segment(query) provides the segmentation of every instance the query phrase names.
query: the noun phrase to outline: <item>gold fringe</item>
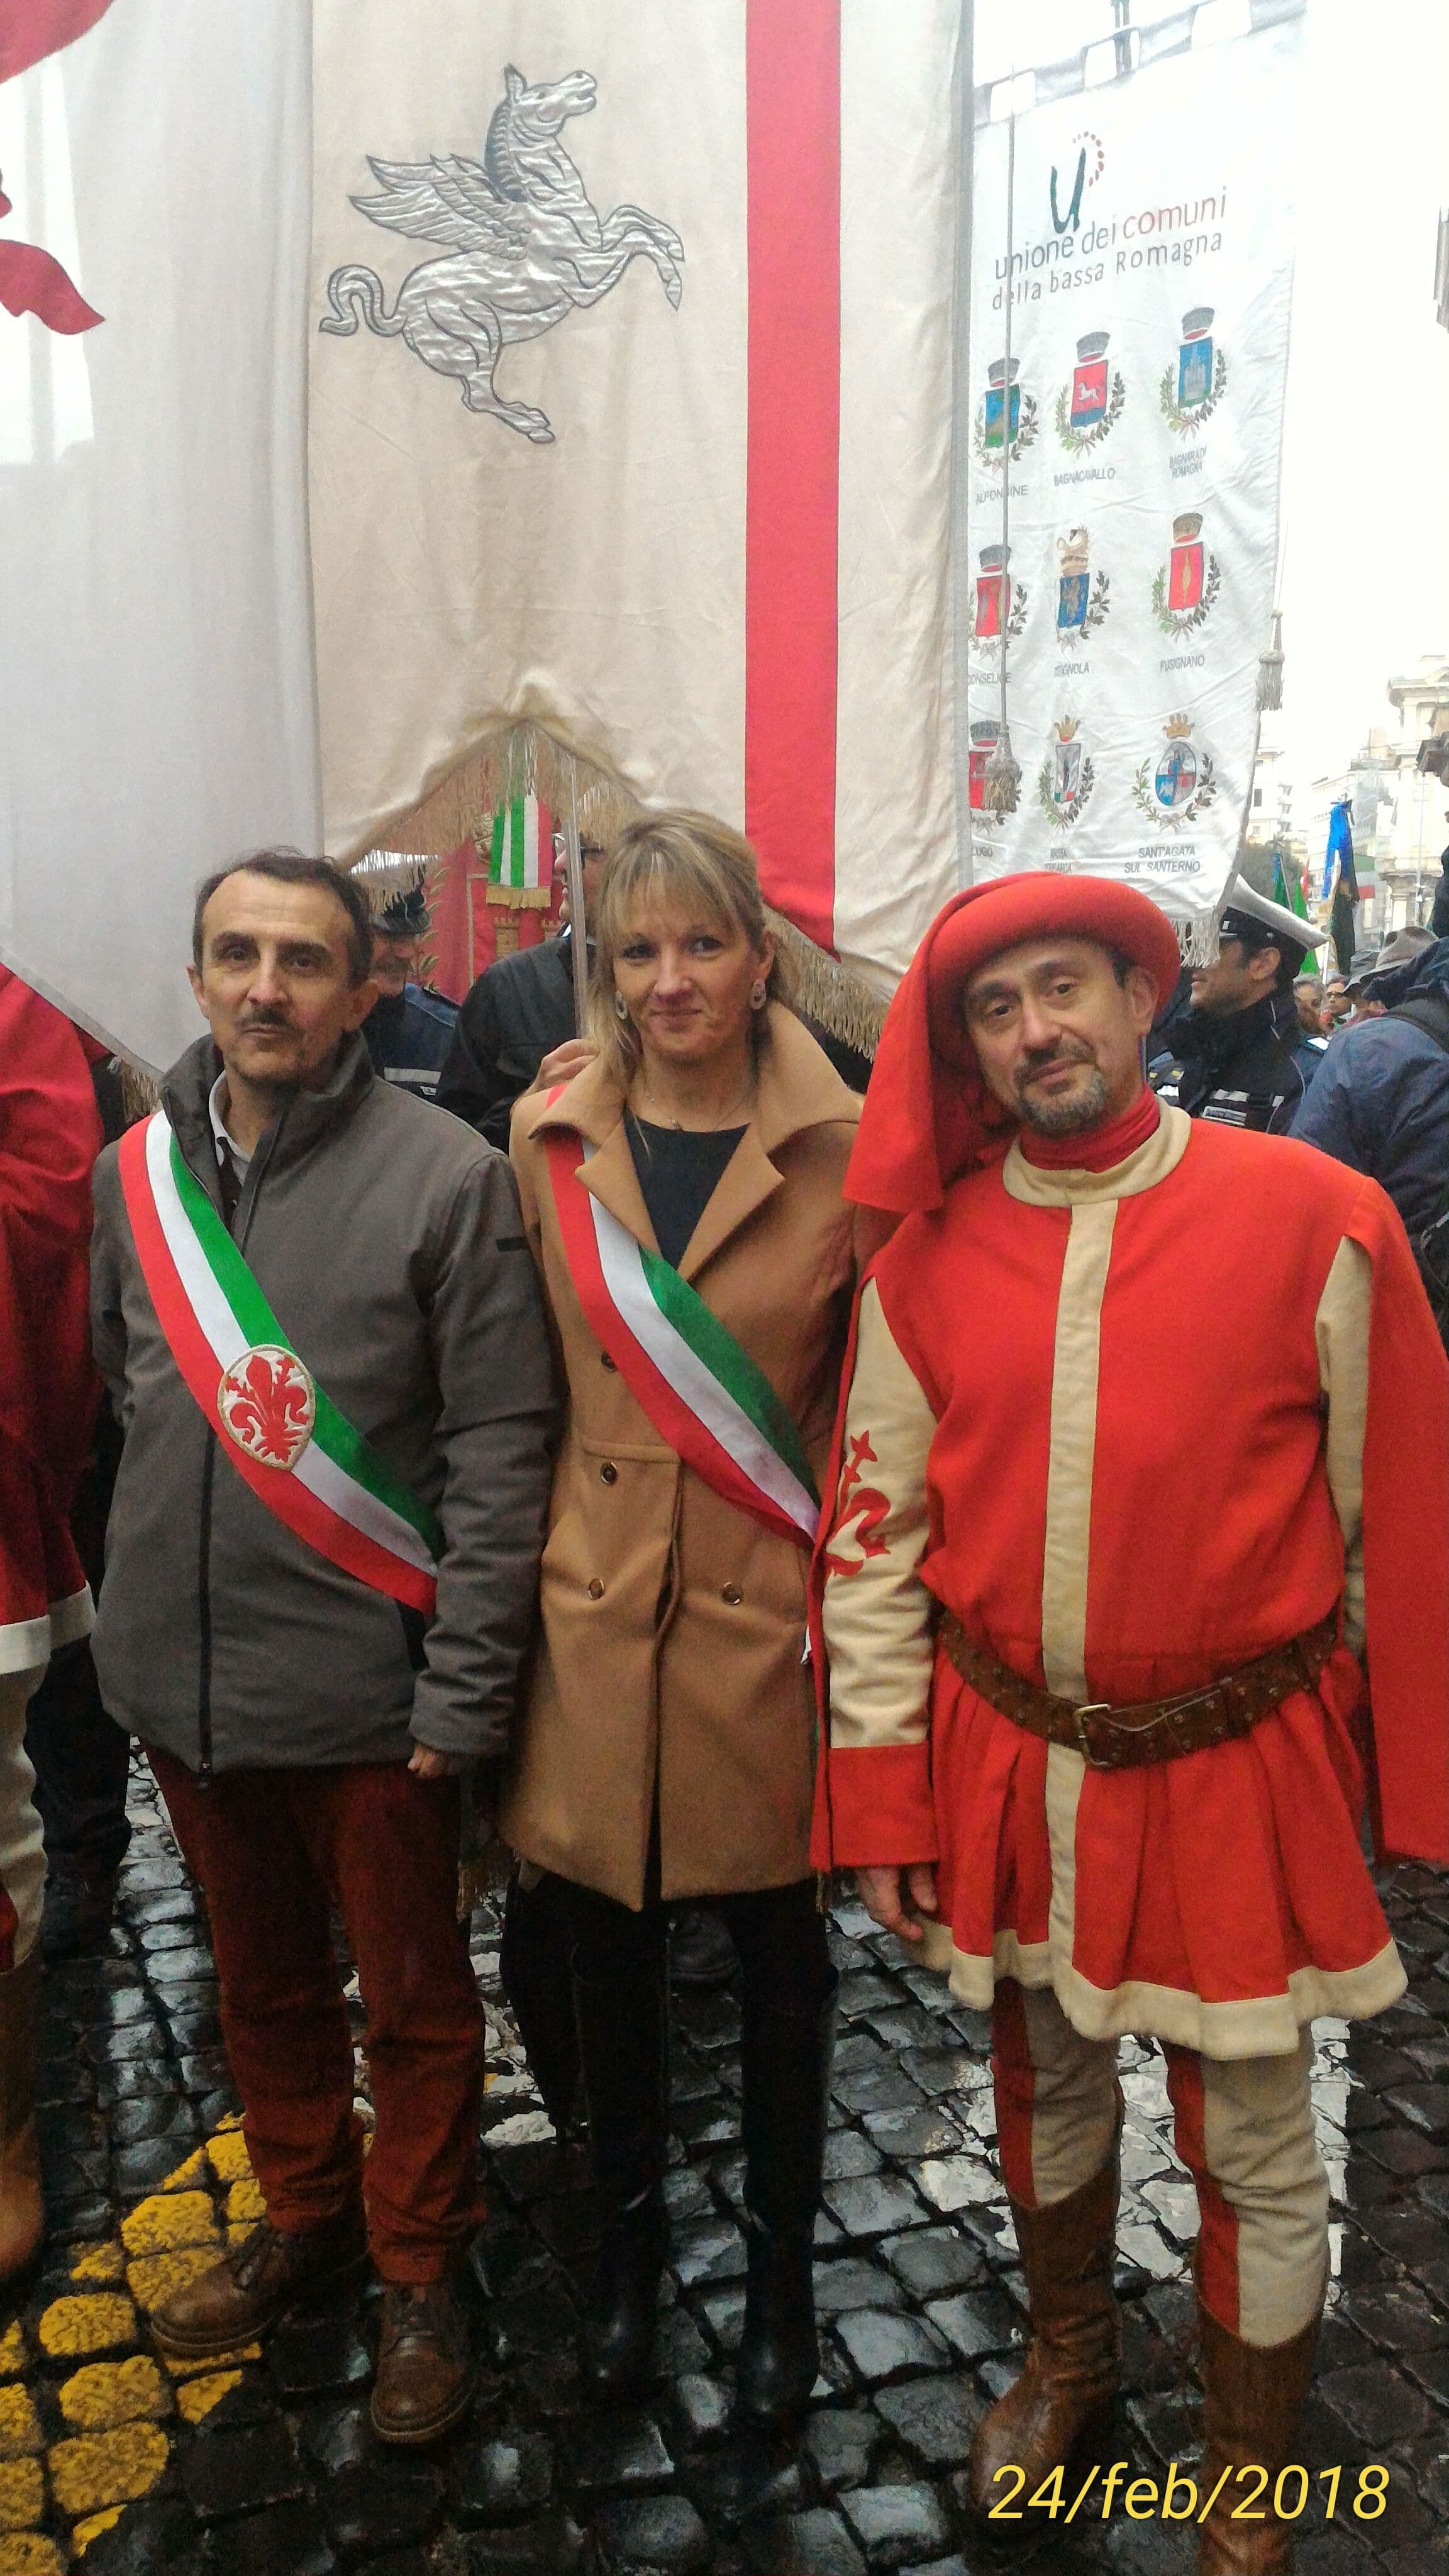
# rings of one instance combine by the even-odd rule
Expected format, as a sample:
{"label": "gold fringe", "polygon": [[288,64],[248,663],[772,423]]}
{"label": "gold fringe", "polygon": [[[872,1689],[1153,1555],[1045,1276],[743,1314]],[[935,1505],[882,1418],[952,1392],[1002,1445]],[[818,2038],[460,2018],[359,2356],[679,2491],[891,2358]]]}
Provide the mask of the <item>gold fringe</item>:
{"label": "gold fringe", "polygon": [[373,840],[347,853],[341,864],[352,867],[372,856],[399,859],[405,855],[440,856],[476,835],[481,823],[504,797],[533,792],[560,818],[568,814],[575,779],[580,830],[607,843],[641,810],[641,800],[620,773],[556,728],[547,729],[535,721],[499,717],[485,725],[467,751],[428,789],[416,805],[389,816]]}
{"label": "gold fringe", "polygon": [[802,1013],[838,1039],[873,1060],[888,1006],[860,976],[821,949],[784,916],[766,906],[767,921],[788,962],[796,1005]]}
{"label": "gold fringe", "polygon": [[[485,822],[503,798],[533,792],[557,816],[567,815],[575,786],[580,833],[607,844],[646,808],[621,773],[557,729],[530,720],[497,719],[484,727],[471,746],[410,810],[389,816],[376,841],[350,854],[344,863],[360,875],[373,908],[434,872],[427,867],[467,840],[478,842]],[[833,1036],[873,1058],[887,1007],[864,979],[828,955],[782,915],[767,907],[769,924],[789,960],[800,1010]],[[509,903],[513,889],[489,888],[490,902]],[[521,901],[545,900],[523,891]]]}
{"label": "gold fringe", "polygon": [[1219,936],[1216,918],[1206,922],[1174,922],[1174,927],[1183,964],[1195,967],[1208,967],[1216,962],[1219,954]]}
{"label": "gold fringe", "polygon": [[158,1084],[150,1074],[126,1056],[117,1054],[115,1061],[119,1076],[123,1111],[128,1125],[150,1116],[161,1106],[161,1096]]}

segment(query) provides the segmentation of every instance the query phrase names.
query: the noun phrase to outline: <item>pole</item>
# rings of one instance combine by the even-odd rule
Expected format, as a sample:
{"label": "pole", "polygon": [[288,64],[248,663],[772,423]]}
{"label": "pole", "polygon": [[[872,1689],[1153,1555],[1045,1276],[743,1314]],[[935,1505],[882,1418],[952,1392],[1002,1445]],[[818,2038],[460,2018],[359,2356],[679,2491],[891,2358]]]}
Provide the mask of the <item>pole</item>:
{"label": "pole", "polygon": [[1113,0],[1115,65],[1115,72],[1119,76],[1127,73],[1131,68],[1130,49],[1130,18],[1131,0]]}
{"label": "pole", "polygon": [[576,1034],[581,1037],[586,1034],[589,975],[583,870],[578,827],[576,762],[571,753],[569,759],[569,811],[565,823],[565,858],[570,917],[570,939]]}
{"label": "pole", "polygon": [[1012,353],[1014,307],[1014,195],[1015,109],[1008,119],[1007,174],[1006,277],[1007,289],[1004,358],[1002,553],[1001,606],[1000,719],[1001,741],[1008,739],[1007,706],[1007,667],[1012,589],[1009,540],[1013,386]]}

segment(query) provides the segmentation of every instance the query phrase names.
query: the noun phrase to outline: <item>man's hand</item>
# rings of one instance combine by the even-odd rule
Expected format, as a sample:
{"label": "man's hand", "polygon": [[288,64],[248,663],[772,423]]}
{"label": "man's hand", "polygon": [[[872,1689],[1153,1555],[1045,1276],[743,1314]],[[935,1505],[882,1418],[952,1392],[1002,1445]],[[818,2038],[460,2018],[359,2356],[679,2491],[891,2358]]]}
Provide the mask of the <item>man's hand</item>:
{"label": "man's hand", "polygon": [[570,1038],[542,1059],[532,1090],[544,1089],[572,1081],[597,1055],[597,1047],[588,1039]]}
{"label": "man's hand", "polygon": [[937,1916],[934,1864],[925,1863],[910,1864],[857,1867],[855,1873],[858,1892],[869,1914],[883,1928],[912,1943],[920,1944],[924,1934],[916,1915]]}
{"label": "man's hand", "polygon": [[463,1765],[461,1757],[440,1752],[418,1743],[411,1755],[408,1766],[409,1771],[421,1779],[430,1780],[455,1776],[461,1772]]}

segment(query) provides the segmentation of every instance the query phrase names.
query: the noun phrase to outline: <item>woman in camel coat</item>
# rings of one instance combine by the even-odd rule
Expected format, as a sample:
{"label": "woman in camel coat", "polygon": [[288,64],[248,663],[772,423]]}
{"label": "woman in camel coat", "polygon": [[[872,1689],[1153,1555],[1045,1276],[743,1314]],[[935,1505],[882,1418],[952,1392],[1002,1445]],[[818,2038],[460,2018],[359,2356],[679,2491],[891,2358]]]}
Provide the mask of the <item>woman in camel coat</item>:
{"label": "woman in camel coat", "polygon": [[821,2173],[834,1985],[808,1857],[814,1738],[813,1680],[805,1655],[808,1547],[719,1488],[666,1437],[671,1417],[638,1369],[627,1298],[601,1305],[590,1247],[612,1243],[615,1272],[685,1281],[712,1316],[771,1388],[818,1486],[830,1444],[854,1273],[850,1218],[840,1193],[859,1104],[778,993],[781,980],[747,844],[702,816],[654,815],[625,831],[601,888],[595,969],[597,1051],[562,1089],[528,1094],[515,1111],[512,1151],[529,1239],[545,1288],[570,1397],[542,1572],[542,1643],[499,1824],[523,1860],[556,1875],[569,1929],[591,2142],[608,2214],[600,2292],[585,2359],[599,2393],[621,2395],[647,2367],[664,2245],[666,1908],[679,1899],[716,1899],[741,1956],[749,2284],[737,2386],[746,2412],[775,2423],[805,2400],[816,2367],[809,2252]]}

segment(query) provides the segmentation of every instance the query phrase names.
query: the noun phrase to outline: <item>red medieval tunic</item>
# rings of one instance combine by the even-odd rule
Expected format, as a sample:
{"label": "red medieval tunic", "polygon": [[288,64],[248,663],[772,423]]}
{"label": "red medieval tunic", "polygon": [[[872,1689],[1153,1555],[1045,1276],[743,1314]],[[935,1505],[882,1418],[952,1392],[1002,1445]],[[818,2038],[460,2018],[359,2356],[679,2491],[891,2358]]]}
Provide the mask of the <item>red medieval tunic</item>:
{"label": "red medieval tunic", "polygon": [[68,1514],[93,1431],[98,1385],[90,1355],[88,1300],[91,1171],[100,1142],[100,1124],[87,1058],[72,1023],[6,969],[0,966],[0,1675],[44,1667],[52,1650],[90,1632],[92,1601],[69,1531]]}
{"label": "red medieval tunic", "polygon": [[[1013,1144],[1004,1162],[953,1183],[940,1206],[906,1217],[866,1278],[848,1380],[822,1613],[831,1669],[830,1738],[817,1807],[816,1864],[937,1861],[939,1912],[925,1949],[970,2006],[986,2007],[998,1977],[1053,1989],[1074,2027],[1095,2040],[1137,2030],[1224,2059],[1288,2052],[1313,2015],[1369,2015],[1394,2001],[1406,1982],[1360,1848],[1365,1793],[1376,1799],[1383,1849],[1441,1863],[1449,1857],[1449,1373],[1398,1217],[1378,1186],[1303,1145],[1200,1124],[1169,1107],[1148,1139],[1107,1171],[1038,1168]],[[1015,1670],[1079,1703],[1129,1703],[1195,1689],[1338,1612],[1342,1638],[1313,1692],[1298,1691],[1244,1737],[1154,1766],[1109,1773],[1016,1727],[961,1680],[935,1638],[938,1603]]]}

